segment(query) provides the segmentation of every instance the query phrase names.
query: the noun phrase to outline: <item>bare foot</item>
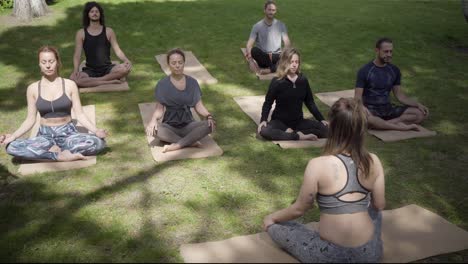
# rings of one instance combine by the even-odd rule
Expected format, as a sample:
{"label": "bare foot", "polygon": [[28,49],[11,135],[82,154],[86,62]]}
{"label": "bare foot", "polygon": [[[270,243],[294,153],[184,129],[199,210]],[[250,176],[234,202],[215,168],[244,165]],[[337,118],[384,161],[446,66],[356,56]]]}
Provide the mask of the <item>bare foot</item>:
{"label": "bare foot", "polygon": [[57,152],[55,153],[61,152],[61,150],[59,146],[55,145],[53,145],[49,150],[49,152]]}
{"label": "bare foot", "polygon": [[314,134],[304,134],[301,132],[297,132],[297,133],[299,136],[299,140],[309,140],[314,141],[318,140],[318,137]]}
{"label": "bare foot", "polygon": [[411,125],[406,125],[411,129],[409,130],[420,131],[421,130],[419,126],[415,124],[409,124]]}
{"label": "bare foot", "polygon": [[195,143],[190,146],[192,147],[196,147],[201,148],[202,147],[202,143],[199,141],[195,142]]}
{"label": "bare foot", "polygon": [[162,153],[164,153],[176,150],[181,149],[180,145],[179,145],[175,143],[171,143],[173,144],[165,145],[163,148]]}
{"label": "bare foot", "polygon": [[409,124],[399,123],[399,126],[403,129],[401,130],[407,131],[412,130],[416,131],[420,131],[421,130],[419,126],[415,124]]}
{"label": "bare foot", "polygon": [[68,150],[64,150],[58,154],[57,159],[59,161],[66,161],[83,160],[87,158],[80,153],[76,153],[74,154],[72,153]]}
{"label": "bare foot", "polygon": [[164,145],[163,148],[162,153],[164,153],[168,152],[167,147],[168,149],[169,145]]}
{"label": "bare foot", "polygon": [[294,131],[294,130],[290,128],[286,128],[288,129],[284,132],[289,133],[295,132]]}
{"label": "bare foot", "polygon": [[255,73],[259,73],[260,68],[259,67],[257,63],[254,59],[252,59],[252,58],[248,60],[248,64],[251,71]]}
{"label": "bare foot", "polygon": [[122,81],[118,79],[116,80],[112,80],[108,82],[111,84],[118,84],[122,83]]}
{"label": "bare foot", "polygon": [[0,143],[2,143],[6,138],[6,136],[4,135],[0,135]]}

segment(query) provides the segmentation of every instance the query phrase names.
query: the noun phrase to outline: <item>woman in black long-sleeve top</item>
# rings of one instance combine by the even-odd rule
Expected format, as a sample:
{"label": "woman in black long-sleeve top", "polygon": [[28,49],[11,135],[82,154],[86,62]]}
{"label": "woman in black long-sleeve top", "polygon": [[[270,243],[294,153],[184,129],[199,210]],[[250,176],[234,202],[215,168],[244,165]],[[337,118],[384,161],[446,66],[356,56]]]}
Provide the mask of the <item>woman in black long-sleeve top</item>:
{"label": "woman in black long-sleeve top", "polygon": [[[307,79],[304,75],[300,73],[300,55],[296,49],[292,48],[284,51],[281,56],[278,66],[277,75],[271,82],[262,109],[261,122],[258,127],[258,133],[263,137],[270,140],[315,140],[326,137],[328,132],[328,123],[323,117],[314,102],[313,96]],[[317,120],[304,119],[302,109],[303,102]],[[273,102],[277,102],[269,123],[267,121]]]}

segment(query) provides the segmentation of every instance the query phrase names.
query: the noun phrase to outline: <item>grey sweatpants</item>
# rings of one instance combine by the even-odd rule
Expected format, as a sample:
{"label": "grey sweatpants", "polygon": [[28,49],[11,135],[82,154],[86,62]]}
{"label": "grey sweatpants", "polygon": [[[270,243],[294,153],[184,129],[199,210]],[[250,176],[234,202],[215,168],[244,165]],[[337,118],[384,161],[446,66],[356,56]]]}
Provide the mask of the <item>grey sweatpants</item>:
{"label": "grey sweatpants", "polygon": [[381,238],[381,226],[382,216],[381,212],[374,209],[369,209],[369,214],[375,226],[373,238],[365,244],[356,248],[343,247],[321,239],[318,231],[308,229],[303,225],[299,223],[291,221],[272,225],[268,228],[268,233],[274,242],[290,254],[302,262],[310,263],[323,262],[353,263],[366,262],[380,262],[383,255],[383,246]]}
{"label": "grey sweatpants", "polygon": [[174,127],[162,122],[158,127],[157,136],[160,140],[171,143],[175,143],[179,144],[182,148],[187,147],[192,145],[206,136],[211,133],[211,129],[207,121],[194,121],[181,128]]}

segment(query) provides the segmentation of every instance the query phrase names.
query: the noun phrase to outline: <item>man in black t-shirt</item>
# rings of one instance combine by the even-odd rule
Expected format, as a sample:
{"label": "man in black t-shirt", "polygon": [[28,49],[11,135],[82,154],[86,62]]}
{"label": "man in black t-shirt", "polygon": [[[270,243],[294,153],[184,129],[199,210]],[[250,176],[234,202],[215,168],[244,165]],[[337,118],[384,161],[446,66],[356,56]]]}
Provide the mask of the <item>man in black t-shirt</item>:
{"label": "man in black t-shirt", "polygon": [[[132,64],[120,48],[113,30],[109,27],[105,27],[104,11],[98,3],[94,2],[86,2],[83,12],[83,28],[76,33],[75,42],[75,49],[73,58],[74,70],[70,77],[80,87],[89,87],[121,82],[120,79],[126,77],[131,70]],[[111,63],[110,52],[111,46],[115,53],[124,63],[115,65]],[[86,56],[86,66],[81,72],[79,69],[81,56],[83,49]]]}
{"label": "man in black t-shirt", "polygon": [[[375,49],[376,55],[375,59],[362,67],[357,74],[355,93],[355,99],[361,99],[368,113],[368,120],[369,126],[375,129],[388,130],[419,130],[418,124],[428,117],[429,111],[427,107],[408,97],[404,94],[401,88],[401,73],[398,67],[390,63],[392,58],[393,45],[392,40],[386,38],[382,38],[377,41]],[[391,90],[395,96],[403,105],[392,105],[390,98],[390,94]]]}

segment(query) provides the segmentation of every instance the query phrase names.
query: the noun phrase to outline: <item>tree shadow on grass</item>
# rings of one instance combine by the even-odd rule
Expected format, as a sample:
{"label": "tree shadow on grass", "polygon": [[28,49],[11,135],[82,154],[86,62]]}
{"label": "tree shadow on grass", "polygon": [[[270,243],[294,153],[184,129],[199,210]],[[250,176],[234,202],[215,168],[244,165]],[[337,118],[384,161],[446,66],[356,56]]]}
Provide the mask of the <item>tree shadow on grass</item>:
{"label": "tree shadow on grass", "polygon": [[[121,47],[134,64],[134,72],[129,76],[130,93],[82,94],[83,104],[97,104],[98,123],[105,119],[116,139],[113,143],[112,151],[102,157],[103,163],[113,161],[115,165],[109,174],[126,173],[122,164],[136,162],[140,159],[125,156],[134,153],[148,155],[137,103],[153,101],[153,88],[157,79],[165,76],[153,56],[176,46],[193,51],[197,57],[221,83],[217,85],[202,87],[205,105],[217,115],[219,129],[214,136],[226,154],[214,160],[226,166],[226,174],[236,174],[272,197],[270,202],[275,209],[285,206],[284,197],[289,201],[296,196],[307,160],[320,154],[320,149],[283,150],[271,143],[257,141],[254,137],[256,126],[240,109],[231,97],[239,95],[238,87],[250,94],[264,94],[269,83],[257,81],[248,70],[238,48],[244,45],[252,25],[262,17],[262,6],[252,1],[242,0],[231,6],[222,1],[163,2],[159,3],[146,1],[130,3],[104,4],[108,25],[114,28]],[[89,205],[136,183],[144,182],[151,175],[160,173],[157,168],[122,180],[115,188],[105,186],[87,194],[63,194],[46,190],[48,186],[31,180],[17,182],[18,202],[0,203],[8,209],[0,211],[16,213],[18,217],[6,219],[3,225],[12,226],[12,230],[25,233],[17,241],[8,246],[8,260],[17,261],[28,259],[23,253],[36,256],[36,260],[55,260],[52,255],[43,257],[21,248],[21,244],[29,247],[47,241],[47,232],[57,226],[63,230],[52,235],[64,240],[82,236],[85,249],[95,250],[95,259],[104,261],[141,260],[165,260],[169,257],[158,250],[144,246],[148,240],[155,240],[164,250],[167,237],[159,238],[150,232],[137,233],[134,238],[120,244],[117,237],[128,237],[128,231],[117,226],[106,231],[104,226],[75,216],[76,212]],[[430,173],[432,179],[423,190],[429,194],[427,205],[433,200],[434,188],[444,189],[434,207],[445,216],[449,215],[466,223],[466,213],[457,210],[456,201],[464,191],[463,166],[450,161],[450,165],[433,166],[419,172],[414,165],[421,162],[414,154],[414,148],[424,152],[431,148],[422,142],[453,145],[457,153],[464,153],[463,135],[457,135],[415,140],[390,145],[371,139],[370,149],[382,152],[381,158],[394,170],[388,180],[388,193],[397,193],[391,198],[390,205],[397,207],[420,200],[421,195],[412,195],[421,188],[407,185],[424,180],[423,173]],[[0,90],[0,112],[5,113],[25,108],[25,86],[39,77],[35,51],[40,45],[51,44],[59,47],[64,65],[63,72],[65,77],[71,72],[74,34],[80,26],[82,6],[67,8],[65,17],[52,26],[27,26],[8,29],[0,35],[0,63],[15,67],[24,77],[5,89]],[[310,7],[308,0],[295,5],[283,5],[278,17],[285,20],[295,41],[309,59],[310,69],[304,72],[310,77],[313,88],[316,82],[326,89],[354,81],[353,67],[336,68],[327,63],[331,58],[314,56],[323,53],[335,59],[352,58],[344,56],[332,57],[335,52],[327,46],[334,40],[328,36],[341,35],[350,25],[326,21],[298,26],[304,14],[298,13],[297,5]],[[254,195],[220,190],[209,194],[212,201],[204,202],[188,200],[185,205],[194,208],[202,221],[212,221],[223,214],[233,218],[228,226],[239,233],[260,231],[255,221],[236,216],[248,210],[256,210]],[[460,111],[466,100],[440,90],[435,97],[429,92],[425,98],[431,106],[437,107],[436,120],[444,119],[464,128]],[[167,202],[144,185],[139,205],[143,212],[149,208],[146,201]],[[201,227],[194,238],[197,242],[215,237],[223,224]],[[373,39],[368,32],[381,32],[372,21],[352,42]],[[209,166],[213,159],[167,163],[172,165],[181,164],[189,168]],[[348,48],[347,54],[363,59],[363,44],[355,49],[344,40],[337,48]],[[142,212],[143,231],[162,227]],[[73,251],[69,257],[60,257],[66,261],[93,260],[93,256],[82,256]],[[443,175],[452,166],[457,166],[452,179],[433,180],[438,174]],[[446,81],[463,95],[463,80]],[[3,227],[0,236],[5,246],[13,235]],[[451,108],[439,106],[441,99],[455,104],[457,111],[452,112]],[[39,204],[32,209],[21,202],[28,199],[39,200]],[[117,251],[122,252],[141,249],[142,253],[110,256]],[[207,178],[213,186],[221,184],[214,174]],[[307,18],[320,17],[324,9],[318,8]],[[449,79],[450,75],[443,75],[431,80],[439,82]],[[89,169],[76,172],[81,177],[88,177]],[[356,19],[348,11],[342,7],[348,20]],[[125,147],[125,137],[137,145]],[[41,207],[51,209],[52,215],[39,211]],[[298,31],[307,33],[307,38],[300,39]],[[359,16],[361,26],[366,24],[365,16]],[[317,26],[318,34],[309,28],[313,24]],[[145,250],[160,257],[146,256]],[[311,12],[310,8],[300,8],[301,12]],[[141,140],[134,141],[135,135],[141,135]],[[419,85],[414,94],[423,91]],[[52,254],[61,254],[59,250],[52,250]],[[339,12],[329,18],[334,21]],[[108,245],[117,244],[117,250]],[[328,5],[315,0],[315,4]],[[417,62],[418,56],[409,58]],[[316,214],[308,218],[318,219]],[[81,229],[90,230],[85,234]],[[111,236],[108,240],[100,237]],[[16,201],[12,196],[8,201]],[[450,159],[456,154],[449,154]],[[34,226],[37,217],[39,222]]]}
{"label": "tree shadow on grass", "polygon": [[[151,193],[145,189],[144,184],[147,180],[176,163],[167,163],[143,171],[87,193],[74,192],[64,193],[51,191],[47,185],[33,179],[25,181],[18,181],[2,188],[0,192],[2,199],[0,203],[1,211],[9,215],[1,219],[0,243],[3,250],[2,259],[14,262],[27,260],[44,261],[63,261],[67,262],[84,261],[102,261],[106,262],[125,261],[144,261],[153,260],[164,261],[175,260],[166,254],[168,238],[161,231],[164,227],[154,223],[146,216],[145,201],[149,199],[164,202],[164,198]],[[121,227],[117,224],[109,226],[105,219],[98,220],[100,215],[87,215],[86,208],[94,205],[107,198],[139,185],[143,185],[143,196],[138,210],[143,220],[141,229],[139,223],[135,225],[134,230]],[[62,241],[63,245],[57,245],[57,241]]]}
{"label": "tree shadow on grass", "polygon": [[[136,66],[134,70],[138,71],[138,66],[155,69],[157,65],[154,56],[176,46],[189,50],[193,50],[201,59],[214,66],[211,70],[218,72],[225,65],[223,57],[224,51],[218,49],[222,39],[234,43],[238,42],[236,33],[239,26],[244,27],[248,30],[251,26],[249,21],[240,21],[240,23],[229,23],[223,26],[219,25],[213,25],[213,16],[206,16],[205,11],[210,9],[214,13],[225,13],[225,19],[233,20],[238,17],[231,12],[226,12],[224,3],[202,1],[182,2],[155,2],[144,1],[140,2],[112,4],[108,3],[103,4],[106,12],[107,24],[115,29],[121,47]],[[58,47],[62,56],[63,68],[63,76],[67,78],[72,69],[72,60],[75,32],[80,28],[82,5],[66,9],[66,14],[64,18],[57,21],[56,25],[25,26],[10,28],[1,34],[0,55],[0,62],[6,65],[11,65],[25,75],[16,83],[15,88],[1,89],[0,94],[1,102],[0,107],[1,111],[14,111],[25,106],[24,96],[27,85],[40,77],[37,66],[36,50],[43,45],[52,45]],[[153,86],[154,79],[139,78],[134,83],[130,74],[129,81],[133,94],[141,99],[148,95],[138,94],[138,90],[152,88],[138,87],[142,81],[150,82]],[[243,1],[243,5],[235,5],[240,9],[249,10],[248,6],[252,6],[249,1]],[[82,96],[97,99],[104,95],[98,94]],[[213,26],[212,30],[206,30],[209,23]],[[173,16],[174,12],[181,15]],[[211,61],[212,56],[216,61]],[[113,97],[111,93],[109,100]]]}
{"label": "tree shadow on grass", "polygon": [[17,179],[18,179],[18,177],[10,173],[7,168],[0,164],[0,188],[3,186],[5,186],[14,181]]}

